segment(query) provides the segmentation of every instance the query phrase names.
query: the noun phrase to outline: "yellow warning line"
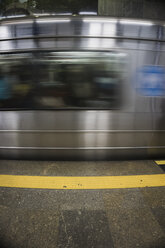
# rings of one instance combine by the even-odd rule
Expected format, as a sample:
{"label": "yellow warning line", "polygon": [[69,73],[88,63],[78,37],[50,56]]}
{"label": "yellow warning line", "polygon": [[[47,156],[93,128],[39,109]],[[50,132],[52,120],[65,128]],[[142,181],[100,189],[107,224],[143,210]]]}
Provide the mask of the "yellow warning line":
{"label": "yellow warning line", "polygon": [[160,160],[162,161],[154,161],[159,165],[165,165],[165,160]]}
{"label": "yellow warning line", "polygon": [[25,188],[29,188],[52,189],[104,189],[125,188],[129,188],[150,187],[154,187],[165,186],[165,174],[158,174],[154,175],[144,175],[122,176],[111,176],[89,177],[56,177],[40,176],[36,176],[4,175],[0,175],[0,187],[8,187]]}

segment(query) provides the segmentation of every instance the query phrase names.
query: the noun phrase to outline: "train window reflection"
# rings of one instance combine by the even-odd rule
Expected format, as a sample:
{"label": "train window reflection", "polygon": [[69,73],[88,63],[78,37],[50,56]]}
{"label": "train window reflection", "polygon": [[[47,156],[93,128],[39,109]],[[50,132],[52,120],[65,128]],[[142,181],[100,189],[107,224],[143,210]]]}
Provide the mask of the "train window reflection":
{"label": "train window reflection", "polygon": [[115,109],[120,107],[122,95],[122,89],[124,78],[125,56],[124,54],[108,52],[96,52],[50,52],[18,55],[18,54],[5,55],[1,56],[0,65],[0,108],[37,109],[75,108],[108,109]]}

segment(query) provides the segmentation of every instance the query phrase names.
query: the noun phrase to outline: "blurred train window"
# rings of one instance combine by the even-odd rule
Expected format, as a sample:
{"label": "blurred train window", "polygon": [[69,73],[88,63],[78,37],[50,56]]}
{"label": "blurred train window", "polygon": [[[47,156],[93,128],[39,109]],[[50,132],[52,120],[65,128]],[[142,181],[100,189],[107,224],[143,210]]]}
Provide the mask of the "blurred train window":
{"label": "blurred train window", "polygon": [[120,107],[122,96],[122,89],[124,80],[125,62],[125,54],[113,52],[75,52],[51,52],[2,55],[0,61],[0,108],[2,109],[6,108],[31,109],[81,108],[98,109],[115,109]]}

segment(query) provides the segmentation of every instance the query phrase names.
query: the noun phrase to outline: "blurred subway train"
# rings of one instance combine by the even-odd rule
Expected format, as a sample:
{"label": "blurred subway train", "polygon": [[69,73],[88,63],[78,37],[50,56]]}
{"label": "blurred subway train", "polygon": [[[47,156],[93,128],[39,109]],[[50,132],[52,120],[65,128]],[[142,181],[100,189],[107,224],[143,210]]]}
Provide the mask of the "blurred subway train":
{"label": "blurred subway train", "polygon": [[96,160],[131,158],[159,158],[165,156],[165,22],[91,16],[49,16],[13,18],[5,18],[0,20],[0,158],[31,159],[54,159],[71,160],[75,159]]}

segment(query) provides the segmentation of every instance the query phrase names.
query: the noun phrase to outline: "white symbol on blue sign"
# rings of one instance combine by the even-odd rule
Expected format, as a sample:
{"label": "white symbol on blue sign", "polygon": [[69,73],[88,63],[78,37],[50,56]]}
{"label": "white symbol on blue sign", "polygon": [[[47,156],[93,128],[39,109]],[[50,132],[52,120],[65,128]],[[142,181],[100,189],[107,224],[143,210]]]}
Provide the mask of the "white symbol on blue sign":
{"label": "white symbol on blue sign", "polygon": [[165,68],[161,66],[143,66],[138,72],[138,89],[141,94],[147,96],[160,96],[165,95]]}

